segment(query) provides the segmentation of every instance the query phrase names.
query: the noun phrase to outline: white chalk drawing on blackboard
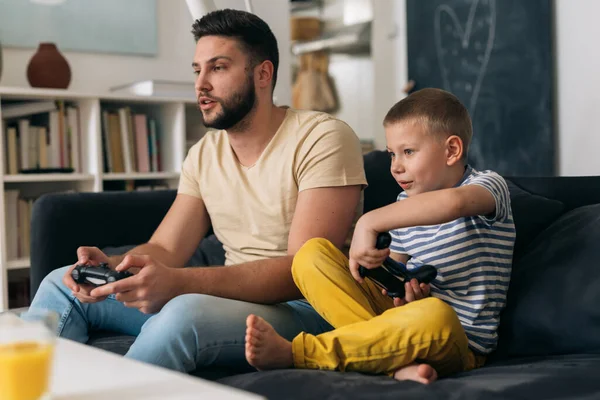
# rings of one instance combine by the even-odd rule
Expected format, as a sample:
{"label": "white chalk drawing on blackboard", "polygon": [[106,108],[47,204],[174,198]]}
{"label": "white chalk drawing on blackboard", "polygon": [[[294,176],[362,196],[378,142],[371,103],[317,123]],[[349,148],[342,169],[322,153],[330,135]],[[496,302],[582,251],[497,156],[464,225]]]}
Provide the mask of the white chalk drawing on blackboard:
{"label": "white chalk drawing on blackboard", "polygon": [[[480,0],[473,0],[466,23],[463,28],[453,8],[445,3],[435,9],[434,24],[437,57],[443,80],[444,88],[456,94],[457,90],[464,90],[466,96],[470,96],[468,107],[472,116],[475,110],[482,82],[484,78],[494,44],[496,23],[496,7],[495,0],[483,1],[488,5],[489,13],[480,13],[476,21],[476,12]],[[487,38],[479,36],[475,39],[475,51],[468,52],[472,37],[474,24],[478,34],[479,32],[487,33]],[[447,14],[453,22],[442,30],[442,13]],[[481,46],[482,41],[486,43],[485,47]]]}

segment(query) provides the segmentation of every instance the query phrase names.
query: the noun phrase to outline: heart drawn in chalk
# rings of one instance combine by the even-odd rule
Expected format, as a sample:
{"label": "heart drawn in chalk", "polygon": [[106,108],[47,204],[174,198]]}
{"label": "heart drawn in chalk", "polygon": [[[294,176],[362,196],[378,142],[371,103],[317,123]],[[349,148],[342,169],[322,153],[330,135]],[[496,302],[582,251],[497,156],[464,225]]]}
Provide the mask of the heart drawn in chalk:
{"label": "heart drawn in chalk", "polygon": [[472,116],[475,110],[481,86],[490,58],[494,43],[496,22],[496,7],[495,0],[473,0],[470,6],[468,17],[464,27],[460,22],[454,9],[445,3],[435,9],[434,24],[437,57],[443,80],[444,88],[454,94],[465,103]]}

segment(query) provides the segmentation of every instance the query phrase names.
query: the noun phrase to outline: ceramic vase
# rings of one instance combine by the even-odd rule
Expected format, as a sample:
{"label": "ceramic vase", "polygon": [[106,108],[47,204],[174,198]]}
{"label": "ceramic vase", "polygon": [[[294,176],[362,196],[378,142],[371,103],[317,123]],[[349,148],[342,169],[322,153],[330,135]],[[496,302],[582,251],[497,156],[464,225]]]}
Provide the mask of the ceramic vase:
{"label": "ceramic vase", "polygon": [[65,89],[69,86],[71,78],[71,71],[68,62],[60,52],[54,43],[40,43],[37,51],[31,59],[27,69],[27,77],[29,82],[32,87],[43,88],[50,88]]}

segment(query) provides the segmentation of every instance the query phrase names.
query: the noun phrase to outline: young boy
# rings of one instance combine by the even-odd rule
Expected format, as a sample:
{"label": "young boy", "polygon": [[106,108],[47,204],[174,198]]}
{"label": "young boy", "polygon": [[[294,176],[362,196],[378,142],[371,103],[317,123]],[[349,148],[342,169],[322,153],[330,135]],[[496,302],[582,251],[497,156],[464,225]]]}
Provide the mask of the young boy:
{"label": "young boy", "polygon": [[[504,306],[510,277],[515,233],[508,189],[504,179],[492,171],[477,171],[466,164],[466,155],[472,135],[472,124],[467,110],[454,95],[438,89],[423,89],[412,94],[392,107],[384,120],[387,148],[391,158],[391,173],[403,190],[395,203],[363,215],[357,224],[352,241],[349,260],[331,243],[323,239],[310,239],[296,254],[292,268],[294,280],[307,300],[336,329],[316,336],[302,333],[290,342],[279,336],[267,322],[253,314],[247,318],[246,357],[249,363],[259,369],[285,368],[290,367],[392,374],[397,379],[410,379],[429,384],[438,377],[482,366],[486,357],[496,346],[499,315]],[[391,299],[371,281],[360,277],[357,267],[376,268],[389,255],[412,270],[428,263],[437,269],[437,277],[429,286],[413,280],[405,285],[406,293],[403,299]],[[378,249],[374,247],[378,232],[390,231],[393,239],[390,249]]]}

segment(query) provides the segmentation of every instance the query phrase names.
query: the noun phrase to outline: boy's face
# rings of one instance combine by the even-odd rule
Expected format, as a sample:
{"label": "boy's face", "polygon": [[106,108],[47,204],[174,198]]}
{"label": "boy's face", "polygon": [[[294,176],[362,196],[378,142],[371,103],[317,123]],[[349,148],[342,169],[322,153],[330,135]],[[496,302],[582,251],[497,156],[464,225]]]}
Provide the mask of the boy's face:
{"label": "boy's face", "polygon": [[391,171],[392,175],[408,196],[435,190],[452,187],[456,182],[451,182],[448,161],[448,153],[445,141],[427,132],[427,128],[424,124],[412,121],[394,123],[386,126],[385,131],[388,151],[391,158]]}

